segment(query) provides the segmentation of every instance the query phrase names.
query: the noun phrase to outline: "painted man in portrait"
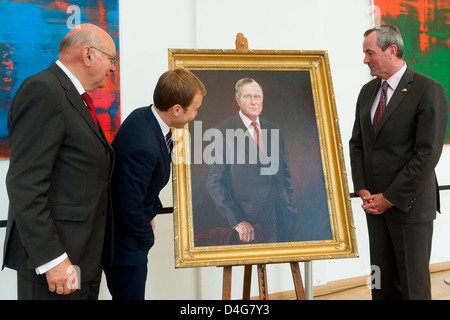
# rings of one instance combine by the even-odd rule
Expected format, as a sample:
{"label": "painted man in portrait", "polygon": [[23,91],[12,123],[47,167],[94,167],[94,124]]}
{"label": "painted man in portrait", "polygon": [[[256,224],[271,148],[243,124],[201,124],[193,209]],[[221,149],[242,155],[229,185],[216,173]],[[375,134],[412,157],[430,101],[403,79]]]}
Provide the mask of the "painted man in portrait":
{"label": "painted man in portrait", "polygon": [[228,225],[229,232],[224,236],[223,227],[220,233],[223,244],[267,243],[293,241],[293,233],[298,215],[295,198],[291,181],[291,174],[286,161],[284,143],[279,126],[260,117],[263,109],[263,91],[261,86],[254,80],[250,78],[243,78],[236,83],[236,101],[239,108],[238,112],[215,126],[215,134],[214,149],[208,162],[206,178],[207,189],[217,210]]}

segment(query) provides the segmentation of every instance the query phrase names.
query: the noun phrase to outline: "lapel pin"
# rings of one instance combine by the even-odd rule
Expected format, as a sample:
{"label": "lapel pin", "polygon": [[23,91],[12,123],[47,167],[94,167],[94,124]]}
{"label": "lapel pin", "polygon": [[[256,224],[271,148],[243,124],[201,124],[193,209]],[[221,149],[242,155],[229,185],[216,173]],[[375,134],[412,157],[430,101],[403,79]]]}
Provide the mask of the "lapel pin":
{"label": "lapel pin", "polygon": [[402,88],[402,92],[407,92],[407,89],[405,87],[403,90]]}

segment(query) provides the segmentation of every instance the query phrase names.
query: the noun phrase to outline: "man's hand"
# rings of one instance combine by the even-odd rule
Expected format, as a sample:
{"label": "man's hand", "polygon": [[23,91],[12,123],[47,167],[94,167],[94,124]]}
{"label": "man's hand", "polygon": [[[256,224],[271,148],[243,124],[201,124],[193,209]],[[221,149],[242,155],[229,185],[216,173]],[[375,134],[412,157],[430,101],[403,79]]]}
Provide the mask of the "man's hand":
{"label": "man's hand", "polygon": [[[154,231],[156,227],[154,219],[153,218],[150,222],[150,225],[153,231]],[[154,241],[156,241],[156,236],[154,233]]]}
{"label": "man's hand", "polygon": [[46,272],[46,276],[48,285],[51,292],[55,292],[60,295],[62,294],[65,295],[69,294],[75,291],[78,287],[78,276],[75,269],[72,264],[67,257],[63,262],[51,269]]}
{"label": "man's hand", "polygon": [[358,194],[361,198],[363,202],[362,208],[367,212],[371,214],[377,215],[382,213],[386,211],[393,206],[389,201],[388,202],[382,193],[381,193],[373,195],[367,190],[361,190],[357,192],[359,193]]}
{"label": "man's hand", "polygon": [[254,229],[252,225],[246,221],[243,221],[232,228],[234,229],[238,232],[240,241],[246,243],[248,243],[254,240],[255,234]]}

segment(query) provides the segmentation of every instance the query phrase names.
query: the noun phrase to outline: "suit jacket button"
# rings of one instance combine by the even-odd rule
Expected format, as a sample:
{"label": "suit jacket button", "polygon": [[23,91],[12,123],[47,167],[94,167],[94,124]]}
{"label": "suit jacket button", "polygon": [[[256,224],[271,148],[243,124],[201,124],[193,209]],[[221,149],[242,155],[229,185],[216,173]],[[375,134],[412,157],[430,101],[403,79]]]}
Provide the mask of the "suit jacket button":
{"label": "suit jacket button", "polygon": [[410,202],[408,206],[409,210],[411,208],[413,204],[416,199],[417,198],[413,198]]}
{"label": "suit jacket button", "polygon": [[104,210],[103,212],[103,216],[107,216],[107,210]]}

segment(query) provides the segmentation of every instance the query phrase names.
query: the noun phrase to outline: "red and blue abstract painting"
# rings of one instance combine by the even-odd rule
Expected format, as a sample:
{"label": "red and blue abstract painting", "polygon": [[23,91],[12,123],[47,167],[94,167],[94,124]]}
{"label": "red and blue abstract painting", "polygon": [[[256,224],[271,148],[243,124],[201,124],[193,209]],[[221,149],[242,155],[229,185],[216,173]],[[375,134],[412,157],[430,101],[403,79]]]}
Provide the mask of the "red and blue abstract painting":
{"label": "red and blue abstract painting", "polygon": [[[110,34],[116,45],[117,55],[120,59],[119,40],[119,19],[118,0],[23,0],[0,0],[0,146],[0,158],[9,158],[7,119],[8,110],[15,93],[23,81],[28,77],[45,69],[58,59],[58,50],[60,41],[70,29],[81,23],[91,23],[100,27]],[[98,118],[107,137],[111,142],[120,125],[120,64],[116,62],[117,71],[109,77],[105,88],[92,92],[92,96],[95,102]]]}

